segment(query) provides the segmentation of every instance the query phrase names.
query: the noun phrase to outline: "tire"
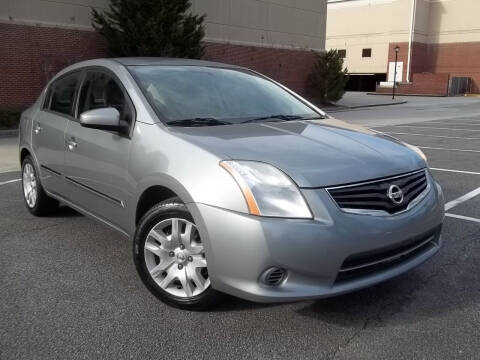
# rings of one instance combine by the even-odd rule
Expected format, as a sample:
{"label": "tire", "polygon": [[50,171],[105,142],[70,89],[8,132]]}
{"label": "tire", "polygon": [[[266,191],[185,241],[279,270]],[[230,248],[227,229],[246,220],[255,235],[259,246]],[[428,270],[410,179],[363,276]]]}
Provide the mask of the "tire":
{"label": "tire", "polygon": [[202,244],[192,216],[179,198],[171,198],[152,207],[141,219],[134,236],[133,255],[136,268],[144,284],[156,297],[168,305],[187,310],[202,310],[210,308],[220,300],[221,294],[211,287],[207,269],[207,264]]}
{"label": "tire", "polygon": [[22,187],[25,204],[30,213],[36,216],[45,216],[51,214],[57,210],[58,206],[58,201],[48,196],[42,187],[35,164],[31,156],[29,155],[25,157],[22,163]]}

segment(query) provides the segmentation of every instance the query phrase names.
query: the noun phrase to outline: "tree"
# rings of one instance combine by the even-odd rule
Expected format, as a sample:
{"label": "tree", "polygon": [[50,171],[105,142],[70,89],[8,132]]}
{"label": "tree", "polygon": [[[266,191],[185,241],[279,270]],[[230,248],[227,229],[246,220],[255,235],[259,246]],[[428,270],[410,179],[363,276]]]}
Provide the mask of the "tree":
{"label": "tree", "polygon": [[205,49],[202,40],[205,34],[203,23],[205,16],[194,15],[189,12],[191,4],[190,0],[111,0],[108,10],[102,12],[92,9],[92,26],[107,39],[110,56],[153,56],[191,58],[200,58],[204,55]]}
{"label": "tree", "polygon": [[337,49],[325,52],[315,53],[315,63],[314,68],[308,80],[312,98],[321,102],[324,103],[336,102],[340,100],[345,92],[345,87],[348,80],[348,70],[343,68],[344,64],[343,58],[339,55]]}

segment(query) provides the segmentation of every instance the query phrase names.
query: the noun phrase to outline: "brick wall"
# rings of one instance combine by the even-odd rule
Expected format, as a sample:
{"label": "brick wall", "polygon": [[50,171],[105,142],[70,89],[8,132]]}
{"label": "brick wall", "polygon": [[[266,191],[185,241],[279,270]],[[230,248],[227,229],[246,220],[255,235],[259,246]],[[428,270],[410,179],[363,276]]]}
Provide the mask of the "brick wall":
{"label": "brick wall", "polygon": [[100,57],[104,57],[106,53],[106,44],[102,37],[97,33],[90,31],[71,30],[60,28],[42,27],[5,24],[0,23],[1,42],[0,47],[0,72],[1,76],[0,87],[0,107],[5,108],[21,109],[27,107],[35,101],[48,80],[61,69],[71,64],[82,60]]}
{"label": "brick wall", "polygon": [[211,60],[248,67],[274,79],[298,93],[305,95],[307,92],[307,79],[313,67],[314,61],[313,51],[271,48],[215,43],[209,43],[207,46],[205,59]]}
{"label": "brick wall", "polygon": [[[434,44],[427,44],[414,42],[412,48],[412,56],[411,71],[413,75],[421,73],[427,73],[440,74],[440,77],[435,78],[436,83],[444,81],[441,74],[450,74],[451,77],[457,76],[468,77],[472,78],[472,87],[471,92],[476,93],[480,93],[480,42],[462,43]],[[408,61],[408,43],[391,43],[389,47],[389,52],[388,57],[389,61],[395,61],[395,53],[394,49],[397,44],[400,48],[398,56],[398,61],[404,61],[404,66],[403,79],[406,80],[406,76]],[[419,91],[427,88],[424,84],[420,84],[414,87]],[[438,88],[442,87],[438,84],[428,89],[431,91]],[[416,77],[417,80],[425,81],[423,77]],[[411,81],[414,81],[415,76],[412,76]],[[388,72],[388,63],[386,72]],[[422,92],[417,93],[422,95]],[[425,80],[429,75],[427,74]]]}
{"label": "brick wall", "polygon": [[[429,45],[424,43],[414,42],[412,45],[411,74],[412,73],[432,72],[430,68],[428,60],[429,56]],[[390,43],[389,45],[388,62],[395,62],[395,47],[399,45],[398,62],[403,61],[403,81],[407,81],[408,57],[408,42],[401,42],[399,43]],[[387,67],[386,71],[388,75],[388,68],[389,64],[387,62]]]}
{"label": "brick wall", "polygon": [[[69,65],[83,60],[107,56],[107,46],[102,36],[95,32],[46,27],[5,24],[0,23],[1,40],[0,45],[0,108],[22,109],[33,103],[49,79],[60,70]],[[207,43],[206,59],[249,67],[267,75],[298,92],[305,94],[306,90],[306,80],[313,66],[314,59],[312,51],[294,50],[212,43]]]}
{"label": "brick wall", "polygon": [[470,77],[473,81],[472,88],[472,93],[480,93],[480,42],[472,42],[468,43],[433,44],[429,46],[428,64],[429,72],[448,73],[452,76]]}
{"label": "brick wall", "polygon": [[[408,95],[425,95],[446,96],[448,91],[449,74],[429,73],[417,73],[412,75],[412,81],[409,83],[400,83],[396,90],[396,94],[401,95],[403,94]],[[385,88],[377,87],[377,92],[381,93],[392,94],[392,88]]]}
{"label": "brick wall", "polygon": [[[412,46],[412,51],[411,72],[412,74],[426,72],[434,72],[431,68],[428,60],[430,56],[430,46],[429,44],[414,42]],[[409,45],[405,42],[406,46]]]}
{"label": "brick wall", "polygon": [[399,46],[398,58],[397,61],[399,62],[403,62],[403,78],[402,76],[403,81],[406,81],[406,77],[408,61],[408,43],[390,43],[389,45],[388,56],[388,61],[386,65],[386,69],[387,77],[388,77],[389,66],[390,62],[394,62],[395,60],[395,46]]}

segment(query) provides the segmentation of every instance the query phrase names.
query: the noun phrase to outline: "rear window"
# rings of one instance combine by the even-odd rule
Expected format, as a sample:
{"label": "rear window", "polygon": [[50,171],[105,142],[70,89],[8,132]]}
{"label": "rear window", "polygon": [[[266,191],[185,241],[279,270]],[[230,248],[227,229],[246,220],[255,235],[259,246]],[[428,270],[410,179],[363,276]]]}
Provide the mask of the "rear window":
{"label": "rear window", "polygon": [[50,99],[48,108],[52,111],[68,115],[73,115],[74,107],[74,100],[76,88],[80,77],[80,72],[74,72],[76,73],[69,74],[55,81],[51,86],[49,93]]}

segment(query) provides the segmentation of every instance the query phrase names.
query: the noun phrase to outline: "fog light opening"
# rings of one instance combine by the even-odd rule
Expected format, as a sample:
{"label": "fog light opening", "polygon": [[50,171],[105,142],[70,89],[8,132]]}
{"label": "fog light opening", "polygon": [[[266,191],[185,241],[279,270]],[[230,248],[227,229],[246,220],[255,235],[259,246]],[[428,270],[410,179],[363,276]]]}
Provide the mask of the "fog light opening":
{"label": "fog light opening", "polygon": [[268,269],[261,275],[260,279],[265,285],[272,286],[278,286],[282,284],[286,277],[287,271],[284,269],[276,267],[273,267]]}

